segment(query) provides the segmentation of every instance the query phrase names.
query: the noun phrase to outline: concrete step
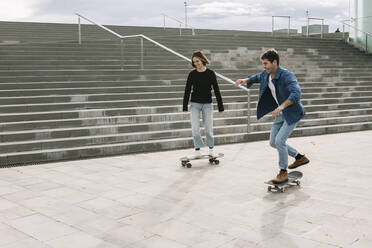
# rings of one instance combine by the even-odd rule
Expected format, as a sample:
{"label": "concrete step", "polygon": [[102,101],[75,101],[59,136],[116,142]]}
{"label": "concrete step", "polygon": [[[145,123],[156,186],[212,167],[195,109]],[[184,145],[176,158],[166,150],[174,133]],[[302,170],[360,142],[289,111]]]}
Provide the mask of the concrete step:
{"label": "concrete step", "polygon": [[[149,140],[151,141],[133,142],[112,144],[85,146],[87,147],[77,147],[62,149],[46,149],[33,151],[5,153],[0,154],[0,164],[4,165],[30,163],[35,161],[39,162],[72,159],[77,159],[89,157],[106,156],[127,153],[142,152],[146,152],[166,150],[186,148],[192,146],[192,138],[173,138],[171,139],[167,139],[155,141]],[[326,134],[342,132],[346,132],[366,130],[372,129],[372,122],[365,122],[363,123],[343,124],[324,126],[296,128],[292,134],[293,137],[298,136],[304,136]],[[268,139],[269,132],[248,133],[225,134],[215,135],[215,145],[242,142],[248,142],[254,140],[259,140]]]}
{"label": "concrete step", "polygon": [[[35,112],[4,113],[0,113],[0,117],[3,123],[10,122],[30,121],[47,120],[72,119],[81,118],[93,118],[121,116],[122,115],[134,117],[138,115],[163,114],[171,115],[173,114],[182,113],[182,105],[171,105],[173,106],[139,107],[113,108],[97,109],[83,109],[75,110],[71,109],[67,110]],[[312,112],[346,110],[344,111],[359,109],[367,109],[372,107],[372,103],[360,102],[354,103],[325,104],[305,106],[307,113]],[[242,115],[246,115],[247,103],[241,102],[235,103],[224,103],[225,111],[226,112],[233,110],[238,110],[242,111]],[[252,115],[255,115],[255,106],[251,106]],[[214,104],[214,109],[216,109],[216,104]]]}
{"label": "concrete step", "polygon": [[[175,91],[183,93],[185,81],[181,79],[174,82],[158,80],[155,86],[148,87],[148,82],[144,81],[127,81],[123,87],[124,82],[108,82],[104,84],[107,86],[102,86],[102,82],[76,82],[72,83],[63,82],[59,83],[55,82],[51,83],[5,83],[1,84],[0,97],[12,99],[18,97],[18,99],[32,97],[47,97],[58,98],[55,96],[65,96],[82,95],[82,97],[87,97],[96,94],[104,94],[115,93],[119,94],[126,93],[135,93],[143,92],[146,94],[149,92],[157,93],[155,92]],[[370,82],[364,82],[336,83],[329,87],[324,87],[324,84],[320,83],[309,83],[300,83],[304,93],[317,92],[345,92],[350,90],[357,91],[367,91],[371,90]],[[219,86],[221,90],[235,90],[239,91],[229,83],[220,82]],[[252,93],[257,91],[257,87],[255,84],[251,89]],[[342,86],[334,87],[338,85],[344,85]],[[18,90],[22,88],[22,92]]]}
{"label": "concrete step", "polygon": [[[118,75],[122,76],[127,74],[132,75],[181,75],[188,74],[192,70],[190,65],[189,69],[186,62],[184,67],[172,69],[167,68],[161,69],[149,69],[145,68],[144,70],[132,69],[126,69],[122,70],[118,69],[114,70],[80,70],[76,69],[42,70],[43,69],[35,70],[0,70],[0,74],[1,78],[15,76],[25,77],[27,76],[31,77],[40,76],[55,76],[68,74],[71,75]],[[295,72],[297,78],[308,77],[310,76],[315,77],[323,76],[324,77],[335,77],[339,78],[341,76],[346,77],[359,76],[361,77],[370,76],[372,72],[365,69],[346,70],[328,69],[320,69],[316,68],[312,69],[303,68],[299,68],[293,71]],[[253,67],[243,69],[223,68],[219,66],[214,66],[221,69],[216,72],[223,74],[245,74],[250,75],[258,73],[263,70]],[[211,67],[212,70],[214,67]]]}
{"label": "concrete step", "polygon": [[[181,79],[185,80],[189,71],[187,69],[182,73],[177,73],[174,69],[172,74],[170,73],[166,76],[166,70],[158,70],[157,73],[152,73],[142,74],[138,71],[133,73],[122,73],[122,75],[118,69],[118,73],[114,74],[110,74],[108,71],[104,73],[100,74],[85,73],[83,74],[76,73],[72,75],[57,73],[61,75],[44,75],[41,73],[37,73],[40,75],[12,76],[0,76],[0,83],[23,82],[49,82],[72,81],[94,81],[101,80],[104,84],[104,81],[114,81],[137,80],[170,80]],[[301,81],[314,82],[341,81],[371,81],[371,76],[367,74],[363,76],[353,75],[336,75],[332,74],[331,76],[323,75],[315,75],[310,74],[302,76],[297,75],[297,79],[300,83]],[[220,71],[216,71],[233,80],[238,78],[247,77],[247,75],[253,75],[240,72],[239,71],[226,73]],[[257,74],[260,71],[256,71]]]}
{"label": "concrete step", "polygon": [[[69,59],[65,60],[51,60],[47,59],[43,60],[25,60],[21,59],[19,60],[0,60],[0,67],[4,70],[13,70],[17,69],[28,70],[32,68],[37,68],[42,70],[49,69],[61,70],[62,69],[79,69],[79,66],[86,66],[87,68],[95,68],[94,66],[106,68],[103,66],[122,66],[122,59],[92,60],[73,60]],[[367,63],[358,64],[355,62],[334,62],[334,63],[327,61],[310,61],[306,62],[300,61],[287,61],[283,66],[290,69],[295,72],[299,69],[311,71],[316,70],[327,72],[334,72],[350,71],[354,70],[359,71],[363,71],[367,70],[372,66]],[[144,63],[146,69],[150,65],[179,66],[179,69],[188,68],[190,63],[176,58],[171,59],[151,60],[145,58]],[[259,69],[262,67],[256,62],[248,62],[248,61],[241,65],[234,65],[238,68],[249,69]],[[124,68],[129,68],[135,66],[137,70],[140,65],[140,60],[138,59],[131,60],[125,59],[124,64]],[[223,62],[219,61],[212,61],[211,69],[214,69],[217,64],[220,67]],[[121,68],[114,68],[116,69],[122,69]]]}
{"label": "concrete step", "polygon": [[[308,46],[293,46],[289,49],[287,44],[279,45],[271,44],[266,48],[256,44],[235,44],[231,43],[227,46],[226,42],[219,44],[214,43],[202,44],[197,43],[186,46],[178,41],[173,44],[164,43],[163,44],[180,53],[192,54],[193,49],[198,48],[208,55],[212,55],[216,53],[225,53],[233,55],[240,54],[248,56],[259,56],[261,52],[270,47],[274,48],[284,55],[288,54],[295,56],[304,55],[315,58],[317,57],[321,58],[330,55],[336,55],[352,57],[355,53],[354,49],[346,47],[341,52],[336,45],[334,48],[328,46],[322,47],[309,48]],[[39,47],[31,46],[0,46],[0,53],[3,55],[35,55],[42,54],[44,55],[53,54],[57,55],[63,52],[73,55],[75,54],[79,55],[90,54],[102,55],[107,54],[120,53],[123,48],[124,55],[129,54],[140,54],[141,50],[139,43],[127,44],[123,46],[118,43],[78,46],[74,44],[67,44],[60,43],[53,46],[40,45]],[[166,52],[165,50],[150,43],[145,43],[143,52],[148,55],[155,54],[160,54]],[[370,56],[362,53],[358,54],[358,58],[364,59]]]}
{"label": "concrete step", "polygon": [[[153,114],[112,116],[103,117],[85,118],[45,119],[30,121],[22,121],[6,122],[0,123],[0,132],[6,132],[28,130],[49,129],[64,128],[92,127],[113,125],[147,123],[153,123],[183,121],[189,120],[189,113],[179,112],[170,114],[166,113]],[[303,120],[312,119],[359,116],[368,115],[372,115],[372,109],[366,108],[364,109],[334,110],[313,112],[309,112],[308,111]],[[242,122],[236,122],[237,121],[247,122],[247,109],[239,109],[237,110],[230,110],[222,113],[214,112],[215,119],[226,119],[235,121],[235,125]],[[256,114],[255,110],[252,110],[250,119],[252,123],[256,123],[257,121],[255,116]],[[261,119],[265,122],[271,120],[270,114]]]}
{"label": "concrete step", "polygon": [[[68,53],[69,54],[78,54],[82,55],[87,54],[113,54],[119,52],[123,49],[124,54],[137,54],[141,52],[141,48],[139,44],[140,43],[126,44],[122,47],[120,43],[113,43],[110,47],[109,45],[101,46],[78,46],[74,45],[70,46],[60,46],[60,45],[53,47],[39,47],[31,46],[27,47],[21,46],[0,46],[0,53],[3,55],[29,55],[40,54],[42,55]],[[252,56],[254,52],[258,53],[263,51],[262,46],[255,44],[238,44],[230,43],[230,45],[226,45],[226,42],[219,44],[209,42],[208,44],[193,44],[193,46],[199,46],[206,54],[221,53],[233,53],[231,52],[246,53],[249,51]],[[273,45],[278,51],[292,53],[294,56],[303,54],[311,56],[334,55],[351,56],[356,53],[352,50],[340,51],[337,47],[324,49],[321,48],[309,50],[308,46],[294,46],[288,49],[288,44],[280,44],[276,45]],[[160,54],[165,52],[165,50],[151,43],[143,46],[144,52],[146,54]],[[190,54],[193,50],[190,48],[176,43],[174,44],[165,44],[178,52]],[[369,56],[360,56],[364,58]]]}
{"label": "concrete step", "polygon": [[[27,104],[1,105],[0,108],[0,113],[37,112],[74,109],[76,110],[102,108],[120,108],[140,106],[158,106],[177,105],[182,103],[182,98],[178,97],[169,97],[167,98],[163,98],[157,99],[153,98],[145,99],[141,99],[135,98],[131,100],[122,100],[100,101],[83,101],[79,98],[74,102],[55,103],[51,102],[47,104],[43,103]],[[343,103],[366,102],[364,103],[372,102],[372,96],[361,96],[357,97],[347,97],[341,98],[337,97],[321,98],[316,98],[318,97],[300,100],[304,106],[322,104],[338,104]],[[224,103],[239,102],[247,102],[247,95],[240,95],[234,96],[224,96]],[[252,96],[251,104],[255,106],[258,97]]]}
{"label": "concrete step", "polygon": [[[135,61],[131,62],[126,60],[124,64],[119,60],[112,60],[114,61],[93,64],[93,63],[82,61],[75,61],[68,65],[68,61],[64,63],[61,61],[57,64],[47,64],[47,60],[44,65],[43,63],[30,62],[21,61],[16,65],[0,65],[0,71],[27,70],[121,70],[122,68],[131,70],[136,69],[140,69],[141,65],[139,61]],[[355,73],[360,72],[366,72],[369,70],[370,66],[352,68],[345,65],[341,66],[334,66],[326,65],[322,66],[318,64],[312,69],[310,65],[286,63],[284,67],[295,73],[299,72],[318,73],[335,73],[339,74],[343,72],[347,72],[354,71]],[[164,61],[157,64],[155,61],[148,61],[144,60],[144,69],[176,69],[189,68],[189,64],[185,61]],[[213,66],[209,67],[217,72],[222,69],[225,69],[226,65],[224,65],[219,61],[213,61]],[[258,69],[258,65],[238,64],[233,66],[237,69]]]}
{"label": "concrete step", "polygon": [[[34,97],[41,96],[46,97],[50,96],[77,95],[86,95],[118,93],[145,93],[152,92],[156,94],[158,92],[173,91],[184,92],[185,86],[185,81],[181,79],[182,80],[175,80],[173,82],[151,80],[152,85],[149,87],[149,82],[143,81],[109,82],[105,82],[104,87],[100,81],[94,82],[71,82],[35,83],[5,83],[1,84],[0,97],[26,97],[30,96]],[[372,82],[364,81],[366,82],[357,82],[329,83],[325,84],[321,82],[317,83],[310,82],[300,83],[302,93],[340,92],[357,91],[370,91],[372,86]],[[243,90],[236,88],[230,83],[220,82],[219,87],[221,91],[226,90],[236,90],[239,92],[246,94]],[[258,85],[253,85],[250,89],[251,94],[257,94],[258,90]],[[18,91],[22,88],[22,92]]]}
{"label": "concrete step", "polygon": [[[52,94],[56,95],[71,94],[79,94],[80,90],[87,94],[101,93],[142,92],[153,92],[164,91],[164,89],[184,91],[185,85],[185,79],[176,79],[174,80],[154,80],[148,81],[142,80],[120,81],[98,81],[50,82],[32,82],[26,83],[22,82],[6,83],[1,83],[0,95],[4,97],[9,96],[32,96]],[[298,82],[303,92],[342,92],[351,90],[362,91],[366,90],[369,91],[372,86],[372,80],[370,81],[365,81],[319,82]],[[219,89],[232,89],[232,85],[219,79]],[[258,89],[258,85],[254,85],[249,89],[253,92]],[[22,92],[18,91],[22,88]]]}
{"label": "concrete step", "polygon": [[[103,62],[87,60],[69,60],[65,61],[61,60],[47,60],[43,61],[39,60],[35,61],[31,60],[10,60],[8,64],[4,59],[0,65],[0,71],[3,73],[14,71],[18,72],[27,71],[72,71],[76,70],[81,71],[93,71],[121,70],[122,68],[126,70],[137,70],[141,69],[141,63],[139,59],[135,60],[130,60],[113,59],[109,60],[101,60]],[[292,61],[284,63],[284,67],[289,69],[295,73],[311,73],[316,74],[331,73],[335,74],[346,73],[368,73],[370,66],[351,67],[346,65],[330,66],[330,64],[325,62],[323,63],[318,62],[313,64],[304,64],[301,62]],[[192,69],[188,61],[178,60],[161,59],[159,63],[155,60],[147,60],[146,57],[143,63],[145,70],[160,69],[166,70],[185,69]],[[231,69],[248,70],[254,70],[255,72],[262,66],[254,62],[255,63],[241,62],[237,63],[233,62],[229,64],[220,60],[218,61],[212,61],[211,69],[219,71],[228,69],[230,67]]]}
{"label": "concrete step", "polygon": [[[10,52],[6,53],[0,52],[3,59],[8,60],[23,59],[21,60],[30,59],[36,60],[45,59],[56,59],[60,60],[77,59],[83,60],[89,59],[91,60],[95,58],[104,59],[120,59],[122,55],[120,48],[109,52],[69,52],[65,51],[57,52],[53,51],[47,52],[48,51],[40,52]],[[355,54],[351,53],[350,54],[337,52],[334,53],[328,52],[324,54],[316,55],[310,54],[306,52],[298,52],[296,53],[291,53],[287,56],[292,56],[288,59],[299,57],[306,57],[307,59],[323,61],[329,60],[333,56],[338,56],[346,62],[351,61],[358,63],[358,61],[365,62],[369,62],[369,55],[359,56],[356,57]],[[248,57],[251,56],[258,59],[263,50],[257,50],[253,48],[249,48],[249,51],[240,51],[236,47],[229,50],[220,51],[207,46],[202,50],[210,50],[204,53],[209,57],[216,58],[217,55],[220,56],[224,55],[232,58],[240,56]],[[148,50],[144,50],[144,59],[171,58],[177,58],[177,56],[164,50],[146,49]],[[124,50],[123,55],[125,59],[136,59],[140,57],[140,51],[136,51]],[[180,51],[180,49],[174,48],[170,48],[190,58],[193,50],[201,46],[195,46],[195,48],[187,51]],[[279,49],[276,50],[286,56],[286,52]]]}
{"label": "concrete step", "polygon": [[[108,144],[130,142],[138,142],[148,140],[153,140],[168,139],[169,137],[186,138],[192,136],[190,122],[187,120],[182,121],[141,124],[119,125],[79,128],[67,128],[63,129],[59,128],[51,130],[37,130],[13,132],[3,132],[0,136],[1,143],[0,148],[3,152],[21,152],[33,150],[64,148],[87,146],[97,144]],[[298,128],[307,127],[356,123],[365,123],[372,122],[372,115],[315,119],[307,119],[302,121],[298,124]],[[216,118],[214,122],[214,135],[225,134],[230,134],[247,132],[247,118],[223,119]],[[252,123],[251,128],[251,132],[271,131],[272,120],[268,122]]]}
{"label": "concrete step", "polygon": [[[168,98],[174,98],[183,99],[184,92],[183,90],[177,91],[170,91],[160,91],[156,92],[152,91],[146,92],[116,93],[109,93],[89,94],[85,92],[85,95],[75,94],[72,97],[70,94],[62,95],[46,95],[42,96],[36,95],[28,96],[2,97],[0,93],[0,105],[6,106],[38,104],[59,103],[105,102],[120,100],[120,101],[142,99],[150,99],[156,101],[157,99],[162,100]],[[372,96],[372,91],[355,91],[353,88],[353,91],[339,92],[303,92],[301,97],[303,101],[309,99],[322,98],[320,99],[337,98],[365,97]],[[221,89],[221,94],[224,98],[228,97],[226,102],[234,101],[235,100],[240,101],[240,98],[246,98],[248,94],[240,89],[231,89]],[[258,94],[257,90],[251,92],[251,99],[257,102]]]}
{"label": "concrete step", "polygon": [[[64,43],[34,46],[36,45],[14,45],[0,46],[0,53],[5,55],[8,54],[32,54],[36,53],[45,54],[53,53],[57,54],[62,52],[82,54],[87,53],[97,54],[121,51],[122,45],[118,42],[112,42],[107,44],[85,45],[86,44],[81,45],[68,43]],[[199,46],[206,54],[215,53],[229,53],[234,51],[243,52],[249,51],[252,55],[254,51],[259,52],[263,50],[263,46],[256,43],[237,43],[231,42],[227,45],[225,41],[218,44],[217,42],[212,43],[208,42],[204,43],[193,42],[192,46]],[[302,54],[315,55],[322,55],[333,54],[350,55],[355,54],[355,50],[345,48],[343,52],[338,49],[341,47],[325,47],[314,48],[310,49],[307,45],[294,45],[289,48],[287,43],[278,44],[276,43],[269,43],[280,51],[291,53],[294,55]],[[191,53],[192,49],[177,41],[173,42],[175,43],[163,42],[168,46],[180,52]],[[130,43],[125,43],[123,46],[125,52],[139,53],[141,51],[141,47],[138,41]],[[149,53],[152,52],[164,52],[163,49],[149,42],[145,42],[143,47],[145,52]]]}
{"label": "concrete step", "polygon": [[[135,61],[131,62],[127,61],[123,62],[119,60],[116,60],[111,62],[105,62],[101,64],[89,64],[82,61],[79,65],[75,62],[70,65],[67,62],[55,65],[39,64],[27,62],[26,63],[22,62],[16,65],[0,65],[0,71],[41,70],[91,70],[121,70],[122,68],[131,70],[136,69],[141,69],[141,65],[140,61]],[[312,66],[310,65],[286,63],[285,67],[295,73],[305,72],[312,73],[335,73],[339,74],[345,72],[349,72],[353,71],[355,73],[361,72],[362,73],[368,72],[369,66],[352,69],[345,66],[341,67],[325,67],[318,65],[314,65],[314,68],[309,68]],[[156,64],[155,61],[145,61],[143,63],[145,69],[169,69],[171,70],[176,69],[189,68],[189,64],[185,61],[169,61]],[[253,64],[249,65],[247,64],[236,64],[233,68],[246,70],[247,69],[256,69],[260,65]],[[210,68],[217,71],[226,69],[226,65],[219,61],[213,61],[213,65]]]}

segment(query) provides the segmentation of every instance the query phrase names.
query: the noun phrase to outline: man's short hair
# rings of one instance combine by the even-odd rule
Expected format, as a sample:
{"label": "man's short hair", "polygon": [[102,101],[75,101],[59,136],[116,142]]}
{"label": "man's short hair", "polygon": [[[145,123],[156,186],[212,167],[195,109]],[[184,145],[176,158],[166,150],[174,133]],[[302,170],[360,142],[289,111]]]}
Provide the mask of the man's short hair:
{"label": "man's short hair", "polygon": [[270,49],[266,51],[261,55],[261,60],[267,59],[268,60],[269,60],[272,64],[275,59],[277,61],[277,65],[279,65],[279,56],[278,52],[274,49]]}

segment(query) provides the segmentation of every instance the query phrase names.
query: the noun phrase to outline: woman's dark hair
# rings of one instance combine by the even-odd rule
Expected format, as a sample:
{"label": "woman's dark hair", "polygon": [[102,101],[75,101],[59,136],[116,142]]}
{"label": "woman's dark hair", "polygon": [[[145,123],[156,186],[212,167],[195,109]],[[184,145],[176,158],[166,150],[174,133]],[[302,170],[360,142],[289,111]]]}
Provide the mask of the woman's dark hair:
{"label": "woman's dark hair", "polygon": [[210,62],[203,52],[199,51],[194,51],[196,52],[193,52],[191,60],[191,65],[195,68],[196,66],[194,65],[193,58],[195,57],[199,59],[200,59],[204,66],[208,64],[210,64]]}
{"label": "woman's dark hair", "polygon": [[279,65],[279,56],[278,52],[274,49],[270,49],[266,51],[261,55],[261,60],[267,59],[268,60],[269,60],[272,64],[275,59],[277,61],[277,65]]}

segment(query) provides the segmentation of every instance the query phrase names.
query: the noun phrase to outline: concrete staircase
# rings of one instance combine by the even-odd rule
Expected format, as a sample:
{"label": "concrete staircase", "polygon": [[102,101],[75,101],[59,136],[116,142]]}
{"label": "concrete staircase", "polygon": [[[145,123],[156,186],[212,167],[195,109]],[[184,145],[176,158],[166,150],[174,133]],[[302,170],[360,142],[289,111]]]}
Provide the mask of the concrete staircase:
{"label": "concrete staircase", "polygon": [[[182,112],[182,100],[186,77],[192,67],[186,62],[145,40],[144,70],[140,70],[140,51],[138,38],[125,40],[124,55],[124,64],[121,55],[120,41],[91,25],[84,25],[83,45],[76,44],[77,25],[63,24],[19,23],[0,22],[0,93],[0,165],[6,165],[88,157],[192,147],[189,114]],[[295,72],[303,92],[302,101],[308,113],[298,126],[292,136],[302,136],[372,129],[372,56],[364,54],[339,40],[270,37],[268,33],[233,31],[226,32],[201,29],[198,36],[177,36],[179,30],[144,27],[126,27],[112,26],[120,34],[135,34],[142,33],[186,56],[190,56],[192,51],[202,49],[212,61],[211,68],[233,80],[257,73],[261,71],[259,55],[268,48],[276,48],[280,53],[282,66]],[[247,94],[224,81],[219,80],[226,112],[214,114],[214,131],[217,144],[221,144],[268,139],[272,120],[268,115],[258,122],[255,116],[258,86],[251,89],[251,131],[247,131]]]}

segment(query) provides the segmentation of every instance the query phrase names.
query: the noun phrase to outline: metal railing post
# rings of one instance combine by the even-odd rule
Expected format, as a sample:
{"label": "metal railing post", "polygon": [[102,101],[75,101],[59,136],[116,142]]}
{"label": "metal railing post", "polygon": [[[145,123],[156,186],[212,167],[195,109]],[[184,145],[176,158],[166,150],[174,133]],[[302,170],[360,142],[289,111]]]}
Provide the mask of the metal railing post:
{"label": "metal railing post", "polygon": [[182,24],[184,24],[184,27],[185,29],[190,28],[192,35],[195,36],[195,27],[192,26],[187,24],[188,23],[184,23],[178,19],[167,15],[166,14],[162,14],[164,19],[164,25],[163,23],[164,27],[164,31],[165,29],[165,18],[168,18],[175,21],[179,23],[179,33],[181,37],[182,35]]}
{"label": "metal railing post", "polygon": [[78,41],[80,46],[82,42],[81,37],[81,25],[80,16],[78,16]]}
{"label": "metal railing post", "polygon": [[[272,36],[274,36],[275,30],[275,18],[288,18],[288,23],[287,34],[289,37],[290,33],[290,16],[272,16]],[[280,31],[279,29],[278,31]]]}
{"label": "metal railing post", "polygon": [[322,20],[321,29],[321,39],[323,39],[323,32],[324,20]]}
{"label": "metal railing post", "polygon": [[145,69],[144,68],[144,50],[143,37],[140,38],[141,53],[141,70]]}
{"label": "metal railing post", "polygon": [[366,43],[365,50],[366,48],[366,53],[368,53],[368,34],[366,34]]}
{"label": "metal railing post", "polygon": [[309,18],[307,18],[307,37],[309,37]]}
{"label": "metal railing post", "polygon": [[343,40],[345,40],[345,25],[343,21]]}
{"label": "metal railing post", "polygon": [[124,49],[123,51],[124,47],[123,49],[124,43],[124,42],[122,38],[121,39],[121,70],[124,70]]}
{"label": "metal railing post", "polygon": [[252,131],[250,129],[251,123],[251,118],[250,120],[251,113],[250,102],[251,104],[250,97],[250,91],[248,88],[247,93],[247,105],[248,103],[247,108],[247,132],[248,134]]}
{"label": "metal railing post", "polygon": [[166,28],[166,17],[164,13],[163,15],[163,25],[164,31]]}

